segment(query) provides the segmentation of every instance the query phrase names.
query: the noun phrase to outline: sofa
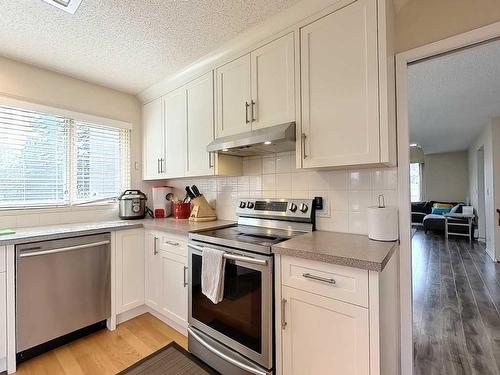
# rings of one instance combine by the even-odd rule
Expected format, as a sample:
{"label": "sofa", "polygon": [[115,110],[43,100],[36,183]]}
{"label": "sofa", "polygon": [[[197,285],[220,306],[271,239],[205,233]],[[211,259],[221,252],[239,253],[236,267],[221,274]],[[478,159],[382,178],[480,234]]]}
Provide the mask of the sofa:
{"label": "sofa", "polygon": [[[411,218],[413,226],[422,226],[425,232],[431,231],[436,232],[445,232],[445,217],[441,214],[431,213],[435,203],[442,204],[449,204],[454,206],[453,212],[458,213],[462,213],[462,207],[465,203],[460,202],[428,201],[421,202],[412,202]],[[468,229],[462,226],[450,226],[454,233],[467,233]],[[449,219],[449,223],[455,222],[458,224],[464,223],[464,219]]]}

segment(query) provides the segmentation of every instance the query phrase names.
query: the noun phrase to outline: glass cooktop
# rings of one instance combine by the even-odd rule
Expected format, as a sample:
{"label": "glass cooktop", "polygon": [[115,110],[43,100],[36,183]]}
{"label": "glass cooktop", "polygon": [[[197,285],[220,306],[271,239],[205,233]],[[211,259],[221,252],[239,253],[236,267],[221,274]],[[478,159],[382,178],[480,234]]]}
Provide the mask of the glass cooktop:
{"label": "glass cooktop", "polygon": [[[192,236],[193,239],[219,245],[228,246],[236,248],[242,248],[262,252],[270,252],[271,246],[283,241],[287,240],[297,235],[303,234],[303,232],[292,231],[280,229],[275,229],[241,225],[236,226],[198,232]],[[262,251],[263,248],[267,248],[269,251]]]}

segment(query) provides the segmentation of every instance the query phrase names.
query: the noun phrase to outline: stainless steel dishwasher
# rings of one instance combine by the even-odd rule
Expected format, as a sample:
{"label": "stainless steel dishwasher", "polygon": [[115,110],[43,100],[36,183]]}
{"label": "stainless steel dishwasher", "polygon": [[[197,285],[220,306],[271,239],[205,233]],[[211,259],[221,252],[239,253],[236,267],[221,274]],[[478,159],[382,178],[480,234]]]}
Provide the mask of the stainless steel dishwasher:
{"label": "stainless steel dishwasher", "polygon": [[43,344],[109,318],[111,314],[111,293],[110,282],[111,278],[110,259],[110,233],[101,234],[16,245],[17,276],[16,281],[16,318],[17,354],[28,351]]}

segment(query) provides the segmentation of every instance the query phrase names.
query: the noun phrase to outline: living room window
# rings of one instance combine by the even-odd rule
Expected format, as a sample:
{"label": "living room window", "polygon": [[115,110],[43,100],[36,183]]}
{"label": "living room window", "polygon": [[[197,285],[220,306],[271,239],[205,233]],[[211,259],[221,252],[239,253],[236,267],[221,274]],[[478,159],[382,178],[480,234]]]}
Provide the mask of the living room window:
{"label": "living room window", "polygon": [[410,182],[411,202],[420,202],[422,198],[422,163],[410,163]]}
{"label": "living room window", "polygon": [[130,178],[129,161],[130,144],[129,137],[130,130],[79,121],[69,117],[47,112],[28,110],[10,106],[0,105],[0,208],[12,208],[59,207],[79,204],[112,201],[122,191],[128,187]]}

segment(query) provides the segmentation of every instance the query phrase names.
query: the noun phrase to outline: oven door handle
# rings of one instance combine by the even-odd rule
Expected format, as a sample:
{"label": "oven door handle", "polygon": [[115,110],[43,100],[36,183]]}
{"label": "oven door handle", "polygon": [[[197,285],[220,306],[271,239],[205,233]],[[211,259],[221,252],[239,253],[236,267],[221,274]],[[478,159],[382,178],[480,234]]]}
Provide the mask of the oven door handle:
{"label": "oven door handle", "polygon": [[[254,258],[246,256],[236,255],[228,253],[225,253],[223,257],[226,259],[231,260],[239,261],[248,263],[253,264],[265,266],[268,264],[267,260],[259,259]],[[208,247],[204,247],[195,245],[193,244],[189,244],[188,246],[196,250],[202,251],[205,249],[209,249]]]}
{"label": "oven door handle", "polygon": [[213,347],[197,334],[189,327],[187,329],[190,335],[191,335],[208,350],[217,356],[239,368],[249,372],[256,375],[268,375],[268,373],[249,366],[236,360],[236,359],[230,357]]}

